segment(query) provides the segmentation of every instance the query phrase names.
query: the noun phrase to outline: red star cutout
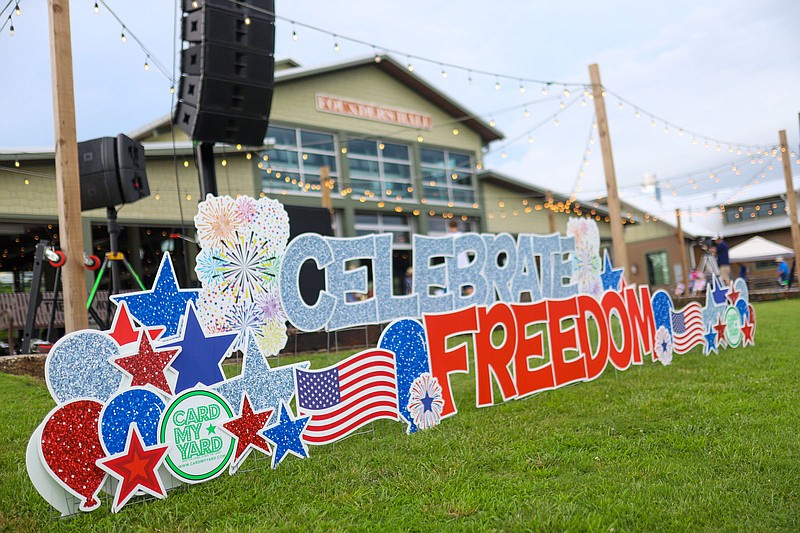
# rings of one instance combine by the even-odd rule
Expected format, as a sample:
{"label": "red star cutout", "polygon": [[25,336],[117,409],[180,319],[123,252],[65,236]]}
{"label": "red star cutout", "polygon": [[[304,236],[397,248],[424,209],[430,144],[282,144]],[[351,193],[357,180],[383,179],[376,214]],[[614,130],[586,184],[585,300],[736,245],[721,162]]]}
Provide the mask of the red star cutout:
{"label": "red star cutout", "polygon": [[131,386],[142,386],[150,384],[172,396],[172,391],[166,379],[164,371],[177,354],[180,349],[160,350],[154,350],[147,335],[140,331],[138,352],[134,355],[117,357],[113,362],[132,377]]}
{"label": "red star cutout", "polygon": [[734,290],[734,284],[732,281],[727,296],[731,304],[731,305],[735,305],[738,298],[742,291],[738,291],[738,292]]}
{"label": "red star cutout", "polygon": [[272,454],[267,440],[259,432],[264,429],[273,411],[271,408],[257,413],[253,412],[248,396],[245,393],[240,416],[222,424],[223,428],[237,439],[237,446],[231,468],[233,473],[249,454],[252,449],[258,449],[267,455]]}
{"label": "red star cutout", "polygon": [[133,424],[129,433],[128,440],[125,452],[97,461],[97,466],[110,474],[119,480],[112,509],[113,512],[118,512],[139,490],[158,498],[164,498],[167,494],[157,470],[169,450],[169,444],[157,445],[145,449],[137,427]]}
{"label": "red star cutout", "polygon": [[[138,341],[140,331],[145,328],[137,328],[136,324],[130,315],[128,309],[126,302],[122,301],[118,305],[115,316],[108,334],[115,340],[120,347]],[[147,328],[150,337],[153,341],[160,336],[167,328],[160,326],[159,327]]]}
{"label": "red star cutout", "polygon": [[725,338],[726,324],[722,320],[721,315],[718,320],[716,325],[712,325],[712,328],[716,331],[718,340],[717,345],[719,346],[727,344]]}
{"label": "red star cutout", "polygon": [[743,347],[749,344],[754,345],[754,327],[753,323],[748,320],[742,325],[741,330],[743,336],[743,340],[742,345]]}

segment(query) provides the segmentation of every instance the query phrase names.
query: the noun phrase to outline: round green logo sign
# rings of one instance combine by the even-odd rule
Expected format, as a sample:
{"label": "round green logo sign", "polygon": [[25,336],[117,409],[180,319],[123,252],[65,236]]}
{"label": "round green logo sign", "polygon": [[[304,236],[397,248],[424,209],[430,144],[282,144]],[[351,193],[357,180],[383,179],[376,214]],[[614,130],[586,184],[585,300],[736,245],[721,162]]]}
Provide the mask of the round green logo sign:
{"label": "round green logo sign", "polygon": [[740,313],[735,307],[728,307],[725,316],[726,327],[725,330],[725,337],[727,342],[730,347],[737,348],[741,340],[741,326],[742,326]]}
{"label": "round green logo sign", "polygon": [[180,479],[190,483],[199,483],[217,476],[223,471],[232,456],[234,445],[232,437],[222,429],[222,424],[233,418],[233,413],[223,398],[213,392],[205,390],[191,390],[185,392],[174,400],[163,416],[160,427],[160,442],[172,445],[165,462],[173,473]]}

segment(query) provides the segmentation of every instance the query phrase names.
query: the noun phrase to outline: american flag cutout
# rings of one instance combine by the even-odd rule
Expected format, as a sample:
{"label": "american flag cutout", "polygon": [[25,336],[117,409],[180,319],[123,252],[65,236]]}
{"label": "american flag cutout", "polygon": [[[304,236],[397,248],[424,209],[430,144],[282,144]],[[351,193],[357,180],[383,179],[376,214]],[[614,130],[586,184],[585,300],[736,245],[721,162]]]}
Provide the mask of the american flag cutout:
{"label": "american flag cutout", "polygon": [[296,370],[297,397],[299,416],[311,416],[302,437],[307,444],[322,445],[342,439],[354,431],[377,419],[399,420],[397,383],[395,357],[389,350],[371,349],[352,356],[332,366],[318,370]]}
{"label": "american flag cutout", "polygon": [[686,353],[693,347],[704,343],[704,328],[702,314],[702,306],[697,302],[692,302],[686,306],[679,312],[671,312],[671,322],[673,333],[673,348],[675,353],[682,354]]}

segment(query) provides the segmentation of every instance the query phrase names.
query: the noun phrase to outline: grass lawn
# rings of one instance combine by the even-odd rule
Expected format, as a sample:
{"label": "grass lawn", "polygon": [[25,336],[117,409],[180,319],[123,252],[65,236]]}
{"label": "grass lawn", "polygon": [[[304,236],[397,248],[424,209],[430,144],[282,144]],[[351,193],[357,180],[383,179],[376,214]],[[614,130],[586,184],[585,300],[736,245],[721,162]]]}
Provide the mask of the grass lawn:
{"label": "grass lawn", "polygon": [[[25,447],[32,432],[54,405],[42,380],[0,374],[0,529],[13,530],[247,530],[574,530],[607,531],[700,530],[800,531],[800,326],[800,300],[755,304],[758,321],[755,347],[723,350],[706,358],[699,349],[674,359],[670,367],[650,363],[620,373],[609,367],[600,379],[481,410],[476,408],[473,376],[456,376],[452,383],[459,414],[430,431],[405,436],[401,424],[380,421],[372,434],[358,435],[334,445],[310,448],[310,459],[287,458],[276,470],[256,469],[173,492],[164,500],[129,506],[113,516],[108,506],[64,520],[51,520],[49,508],[29,482],[25,467]],[[317,368],[331,359],[313,360]]]}

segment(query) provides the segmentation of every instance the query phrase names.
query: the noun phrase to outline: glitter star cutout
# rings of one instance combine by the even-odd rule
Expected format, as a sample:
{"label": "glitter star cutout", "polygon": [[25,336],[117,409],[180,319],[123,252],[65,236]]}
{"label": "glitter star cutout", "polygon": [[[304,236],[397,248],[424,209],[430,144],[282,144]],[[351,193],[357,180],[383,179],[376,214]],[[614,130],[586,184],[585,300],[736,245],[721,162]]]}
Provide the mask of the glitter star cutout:
{"label": "glitter star cutout", "polygon": [[729,291],[727,295],[727,297],[731,305],[736,305],[737,300],[738,300],[741,293],[741,291],[736,291],[735,288],[733,281],[730,286]]}
{"label": "glitter star cutout", "polygon": [[272,454],[267,440],[259,433],[266,427],[274,409],[269,409],[258,412],[253,411],[249,398],[245,393],[243,400],[240,416],[223,423],[223,428],[235,438],[237,443],[234,457],[230,469],[230,473],[235,473],[253,449],[257,449],[267,455]]}
{"label": "glitter star cutout", "polygon": [[[111,327],[107,332],[109,336],[113,338],[120,347],[139,341],[139,333],[143,328],[138,328],[130,315],[127,304],[122,300],[118,305]],[[147,328],[148,334],[152,340],[157,339],[167,328],[160,326],[159,327]]]}
{"label": "glitter star cutout", "polygon": [[720,346],[725,346],[725,333],[727,325],[723,321],[721,316],[717,318],[717,323],[712,326],[715,331],[717,335],[717,341]]}
{"label": "glitter star cutout", "polygon": [[620,268],[614,269],[610,260],[607,249],[604,252],[604,268],[600,275],[603,285],[603,290],[605,291],[610,289],[616,291],[620,283],[624,269]]}
{"label": "glitter star cutout", "polygon": [[164,326],[166,330],[164,335],[169,338],[178,332],[179,323],[188,303],[197,299],[199,289],[182,289],[178,287],[172,262],[169,254],[165,253],[161,263],[151,290],[110,296],[111,300],[115,303],[126,302],[132,315],[141,323],[148,327],[159,326]]}
{"label": "glitter star cutout", "polygon": [[282,461],[289,452],[301,459],[309,457],[306,444],[301,440],[301,436],[310,419],[309,416],[297,418],[293,418],[285,403],[281,403],[279,418],[277,423],[263,430],[264,436],[275,445],[275,451],[272,462],[272,468],[275,469]]}
{"label": "glitter star cutout", "polygon": [[712,326],[708,331],[708,333],[705,333],[704,336],[706,340],[706,344],[704,348],[704,353],[707,355],[713,351],[714,353],[718,353],[718,349],[716,340],[717,338],[717,333]]}
{"label": "glitter star cutout", "polygon": [[743,337],[742,347],[749,345],[754,345],[754,338],[753,331],[754,327],[752,323],[748,321],[745,321],[741,328],[741,332]]}
{"label": "glitter star cutout", "polygon": [[200,383],[210,386],[225,380],[221,365],[237,334],[222,334],[207,336],[197,318],[194,304],[188,303],[186,311],[186,316],[183,322],[183,329],[179,339],[162,347],[181,347],[180,352],[170,366],[178,372],[178,377],[175,389],[176,394],[193,387]]}
{"label": "glitter star cutout", "polygon": [[243,397],[246,393],[251,400],[254,409],[261,411],[268,409],[277,409],[281,403],[290,401],[294,394],[295,384],[294,367],[288,366],[272,369],[263,353],[258,347],[252,335],[247,338],[247,347],[245,352],[241,374],[215,386],[214,390],[222,396],[238,415],[237,408],[242,405]]}
{"label": "glitter star cutout", "polygon": [[164,459],[169,448],[168,444],[145,447],[136,426],[132,426],[125,452],[97,461],[97,466],[104,470],[119,480],[112,508],[112,512],[117,512],[134,496],[138,493],[145,493],[160,499],[166,497],[166,491],[157,470]]}
{"label": "glitter star cutout", "polygon": [[172,394],[164,372],[179,350],[154,350],[148,337],[144,331],[140,331],[138,351],[135,355],[119,357],[112,362],[132,377],[131,387],[151,385],[171,396]]}

